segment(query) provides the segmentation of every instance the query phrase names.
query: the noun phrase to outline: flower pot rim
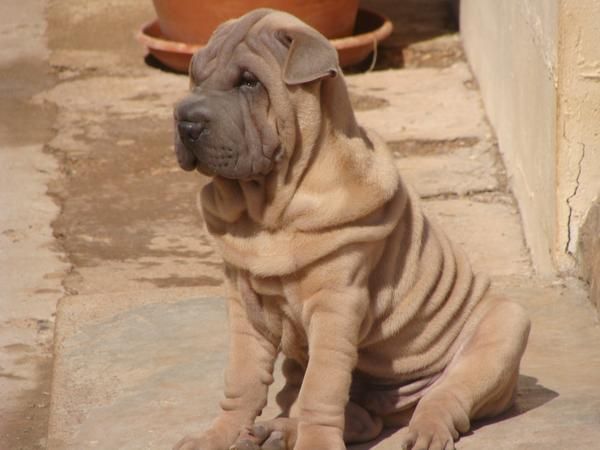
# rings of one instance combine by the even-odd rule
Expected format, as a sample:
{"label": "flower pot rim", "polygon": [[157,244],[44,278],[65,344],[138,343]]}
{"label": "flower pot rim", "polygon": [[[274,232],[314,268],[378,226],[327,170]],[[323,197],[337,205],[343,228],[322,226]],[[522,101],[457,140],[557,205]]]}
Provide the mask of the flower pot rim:
{"label": "flower pot rim", "polygon": [[[151,51],[154,50],[185,55],[191,55],[200,49],[205,45],[191,44],[167,39],[162,35],[157,18],[145,24],[136,34],[136,39]],[[358,47],[372,42],[374,46],[386,38],[391,34],[393,27],[390,19],[374,11],[363,8],[359,8],[357,21],[363,16],[367,15],[375,18],[380,25],[375,29],[370,31],[341,38],[331,39],[330,42],[338,51]]]}

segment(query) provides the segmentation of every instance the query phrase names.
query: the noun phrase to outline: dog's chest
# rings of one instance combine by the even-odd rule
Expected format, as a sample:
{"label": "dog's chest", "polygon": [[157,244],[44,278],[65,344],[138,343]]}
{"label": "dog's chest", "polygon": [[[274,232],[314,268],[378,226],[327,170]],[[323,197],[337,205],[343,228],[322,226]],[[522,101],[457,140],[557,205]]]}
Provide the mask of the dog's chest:
{"label": "dog's chest", "polygon": [[308,347],[306,333],[303,323],[301,303],[294,300],[296,296],[290,295],[289,286],[285,286],[278,277],[270,278],[250,278],[250,286],[259,298],[259,307],[251,310],[248,315],[250,321],[256,329],[261,330],[280,343],[282,352],[300,362],[306,362],[308,358]]}

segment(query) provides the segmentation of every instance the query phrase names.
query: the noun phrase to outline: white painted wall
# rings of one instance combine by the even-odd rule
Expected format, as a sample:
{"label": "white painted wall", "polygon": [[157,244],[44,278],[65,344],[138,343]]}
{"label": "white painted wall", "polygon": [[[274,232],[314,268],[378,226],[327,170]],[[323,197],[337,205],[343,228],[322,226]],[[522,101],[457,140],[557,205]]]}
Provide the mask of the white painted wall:
{"label": "white painted wall", "polygon": [[500,149],[504,157],[511,183],[521,210],[526,238],[536,267],[541,273],[553,272],[553,237],[556,232],[555,218],[556,214],[555,190],[556,182],[556,84],[558,0],[462,0],[460,9],[461,31],[467,56],[479,82],[488,115],[496,131]]}
{"label": "white painted wall", "polygon": [[541,274],[552,274],[557,269],[566,273],[576,268],[575,254],[578,240],[578,232],[593,201],[600,191],[600,3],[595,0],[462,0],[460,9],[461,31],[467,56],[480,85],[487,113],[496,131],[513,190],[521,210],[525,234],[535,267]]}

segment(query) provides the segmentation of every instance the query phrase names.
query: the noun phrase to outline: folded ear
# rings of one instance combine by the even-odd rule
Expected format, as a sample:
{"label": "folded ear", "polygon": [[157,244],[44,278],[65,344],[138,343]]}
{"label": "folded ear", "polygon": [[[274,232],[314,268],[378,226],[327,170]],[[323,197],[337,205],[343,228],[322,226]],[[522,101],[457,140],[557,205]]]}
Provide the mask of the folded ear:
{"label": "folded ear", "polygon": [[336,50],[327,39],[315,30],[308,27],[299,27],[291,29],[278,31],[278,39],[285,45],[290,47],[283,68],[283,79],[286,84],[291,85],[295,85],[307,83],[327,77],[335,77],[339,70],[338,55]]}

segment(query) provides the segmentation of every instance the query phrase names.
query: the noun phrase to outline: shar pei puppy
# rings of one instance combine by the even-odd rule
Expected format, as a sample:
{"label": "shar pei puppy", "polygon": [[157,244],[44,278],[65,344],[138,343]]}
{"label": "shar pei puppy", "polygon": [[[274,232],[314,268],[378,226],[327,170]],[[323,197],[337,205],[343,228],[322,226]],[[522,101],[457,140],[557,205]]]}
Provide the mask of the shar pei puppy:
{"label": "shar pei puppy", "polygon": [[[187,171],[196,169],[212,178],[200,194],[205,224],[223,258],[227,282],[230,345],[224,395],[217,418],[205,432],[182,439],[174,448],[181,450],[267,449],[272,450],[343,450],[346,444],[374,440],[385,427],[398,427],[398,449],[449,450],[475,419],[493,416],[505,411],[514,399],[520,362],[531,326],[523,308],[490,289],[487,278],[474,273],[466,257],[423,212],[415,195],[400,177],[389,150],[381,139],[357,124],[335,50],[322,35],[291,15],[262,8],[220,26],[190,63],[191,92],[175,106],[176,152],[179,164]],[[262,422],[254,422],[266,404],[268,386],[273,382],[274,362],[281,352],[285,385],[277,397],[282,415]]]}

